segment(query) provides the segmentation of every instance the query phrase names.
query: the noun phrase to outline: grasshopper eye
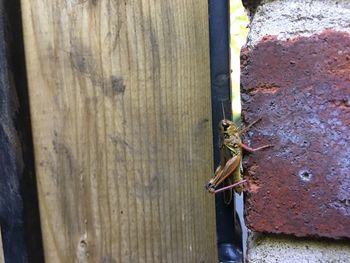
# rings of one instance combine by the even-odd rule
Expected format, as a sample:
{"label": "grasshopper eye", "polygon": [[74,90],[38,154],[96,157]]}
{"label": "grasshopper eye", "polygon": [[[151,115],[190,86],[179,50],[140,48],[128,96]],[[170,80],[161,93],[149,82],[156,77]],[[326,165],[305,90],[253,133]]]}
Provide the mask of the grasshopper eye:
{"label": "grasshopper eye", "polygon": [[222,124],[224,128],[228,128],[229,126],[230,125],[226,122],[223,122]]}

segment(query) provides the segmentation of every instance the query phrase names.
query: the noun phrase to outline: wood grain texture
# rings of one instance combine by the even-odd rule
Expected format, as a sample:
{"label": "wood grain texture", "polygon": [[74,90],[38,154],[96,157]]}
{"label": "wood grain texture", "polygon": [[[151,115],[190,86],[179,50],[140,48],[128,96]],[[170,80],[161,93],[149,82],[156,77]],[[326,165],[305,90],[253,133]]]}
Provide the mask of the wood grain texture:
{"label": "wood grain texture", "polygon": [[217,261],[215,227],[214,198],[203,189],[207,179],[213,175],[209,65],[208,18],[206,0],[146,0],[130,1],[86,0],[33,0],[22,2],[22,8],[36,166],[46,262],[213,262]]}

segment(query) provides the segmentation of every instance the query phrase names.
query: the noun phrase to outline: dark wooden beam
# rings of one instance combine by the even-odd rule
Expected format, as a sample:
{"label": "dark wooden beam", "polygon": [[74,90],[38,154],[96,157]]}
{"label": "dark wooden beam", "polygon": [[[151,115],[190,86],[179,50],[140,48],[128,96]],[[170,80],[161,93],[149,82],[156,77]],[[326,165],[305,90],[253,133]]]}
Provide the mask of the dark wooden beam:
{"label": "dark wooden beam", "polygon": [[21,24],[20,4],[18,0],[12,1],[0,0],[0,150],[0,222],[5,262],[42,262],[41,238],[33,160],[27,93]]}

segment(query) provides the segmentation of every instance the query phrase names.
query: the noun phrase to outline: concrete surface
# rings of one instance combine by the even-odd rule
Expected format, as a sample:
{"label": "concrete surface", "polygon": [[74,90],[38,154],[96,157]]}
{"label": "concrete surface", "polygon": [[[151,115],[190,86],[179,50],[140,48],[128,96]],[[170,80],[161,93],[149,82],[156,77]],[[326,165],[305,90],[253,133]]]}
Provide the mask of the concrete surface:
{"label": "concrete surface", "polygon": [[322,240],[300,239],[274,235],[252,234],[249,238],[250,247],[248,251],[248,259],[250,263],[270,263],[274,262],[283,263],[315,263],[319,262],[326,263],[339,263],[341,262],[348,263],[350,258],[350,242],[340,241],[336,242],[328,240]]}
{"label": "concrete surface", "polygon": [[263,1],[257,9],[250,24],[250,31],[248,37],[247,46],[251,47],[255,45],[266,35],[276,35],[279,40],[285,40],[292,37],[299,36],[309,36],[316,33],[320,33],[326,29],[330,29],[342,31],[350,32],[350,0],[341,0],[337,1],[333,0],[277,0],[273,1],[269,1]]}

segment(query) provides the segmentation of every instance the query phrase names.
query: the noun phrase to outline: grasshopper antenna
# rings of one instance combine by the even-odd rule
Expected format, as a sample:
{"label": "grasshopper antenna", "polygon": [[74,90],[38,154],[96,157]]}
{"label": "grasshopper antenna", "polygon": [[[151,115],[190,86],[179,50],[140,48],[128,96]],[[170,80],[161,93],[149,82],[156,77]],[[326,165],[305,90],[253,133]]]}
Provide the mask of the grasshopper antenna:
{"label": "grasshopper antenna", "polygon": [[225,114],[223,102],[221,101],[222,110],[223,114],[223,118],[226,119]]}

